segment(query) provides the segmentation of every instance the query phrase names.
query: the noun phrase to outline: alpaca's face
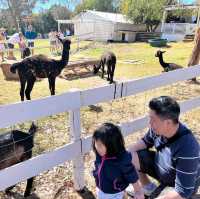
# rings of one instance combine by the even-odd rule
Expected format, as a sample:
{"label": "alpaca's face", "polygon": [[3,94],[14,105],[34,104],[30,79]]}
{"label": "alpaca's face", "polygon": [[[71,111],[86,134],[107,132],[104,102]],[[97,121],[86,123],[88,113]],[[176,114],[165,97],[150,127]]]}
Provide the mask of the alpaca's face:
{"label": "alpaca's face", "polygon": [[162,56],[163,53],[165,53],[165,51],[162,51],[158,50],[155,55],[155,57],[159,57]]}

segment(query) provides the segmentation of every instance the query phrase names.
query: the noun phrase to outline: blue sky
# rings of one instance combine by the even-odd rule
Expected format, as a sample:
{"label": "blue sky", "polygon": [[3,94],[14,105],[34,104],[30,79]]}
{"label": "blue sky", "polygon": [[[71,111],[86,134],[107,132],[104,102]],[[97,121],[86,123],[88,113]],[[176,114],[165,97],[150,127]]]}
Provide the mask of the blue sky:
{"label": "blue sky", "polygon": [[[51,6],[57,4],[58,6],[58,4],[62,5],[66,5],[66,2],[68,1],[64,0],[51,0],[47,1],[47,3],[40,3],[40,2],[36,4],[36,8],[33,10],[36,12],[41,11],[43,9],[47,9],[51,7]],[[69,5],[71,10],[73,10],[75,8],[76,4],[71,4]]]}
{"label": "blue sky", "polygon": [[[47,9],[49,8],[53,5],[58,4],[62,5],[66,5],[67,0],[48,0],[48,1],[46,0],[46,3],[41,3],[41,2],[36,4],[36,6],[34,10],[34,12],[39,12],[43,10],[43,9]],[[190,4],[194,2],[196,0],[182,0],[182,2]],[[76,4],[72,4],[72,2],[69,6],[70,9],[73,10],[75,8]],[[76,2],[80,2],[82,0],[76,0]],[[1,4],[0,7],[1,9]]]}
{"label": "blue sky", "polygon": [[183,0],[184,3],[188,3],[189,4],[194,2],[194,0]]}
{"label": "blue sky", "polygon": [[[46,3],[37,3],[36,5],[36,9],[35,7],[34,12],[40,12],[41,10],[50,8],[51,6],[56,4],[65,5],[65,2],[67,2],[67,0],[48,0],[48,1],[46,0]],[[194,2],[196,0],[182,0],[182,2],[186,3],[186,4],[188,3],[189,4]],[[75,8],[76,4],[70,4],[70,7],[68,7],[72,10]],[[80,2],[80,0],[75,1],[78,2]],[[1,9],[1,4],[0,7]]]}
{"label": "blue sky", "polygon": [[[47,1],[47,3],[37,3],[35,10],[35,12],[41,11],[43,9],[47,9],[51,7],[53,5],[58,4],[65,5],[65,2],[67,1],[63,0],[51,0]],[[195,1],[196,0],[181,0],[185,3],[188,3],[189,4]],[[73,10],[76,5],[72,4],[70,4],[70,9]]]}

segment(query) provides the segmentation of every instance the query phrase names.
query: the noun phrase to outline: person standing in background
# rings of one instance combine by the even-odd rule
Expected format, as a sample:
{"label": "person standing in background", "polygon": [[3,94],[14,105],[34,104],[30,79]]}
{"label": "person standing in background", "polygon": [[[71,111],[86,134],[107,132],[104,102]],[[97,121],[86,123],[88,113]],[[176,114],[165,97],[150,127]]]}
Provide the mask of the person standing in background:
{"label": "person standing in background", "polygon": [[33,25],[29,25],[27,31],[25,33],[25,38],[26,38],[28,42],[28,46],[31,50],[31,54],[34,55],[34,41],[37,37],[37,33],[33,31],[32,26]]}
{"label": "person standing in background", "polygon": [[17,42],[18,43],[20,50],[22,47],[22,43],[21,45],[23,38],[24,40],[24,37],[22,33],[23,32],[18,32],[20,33],[16,33],[14,34],[9,38],[7,42],[8,42],[8,46],[9,50],[8,59],[14,60],[12,59],[16,60],[16,57],[15,59],[13,52],[14,46]]}
{"label": "person standing in background", "polygon": [[5,28],[4,30],[4,28],[0,28],[0,52],[1,62],[5,61],[4,60],[4,55],[5,45],[6,39],[4,35]]}

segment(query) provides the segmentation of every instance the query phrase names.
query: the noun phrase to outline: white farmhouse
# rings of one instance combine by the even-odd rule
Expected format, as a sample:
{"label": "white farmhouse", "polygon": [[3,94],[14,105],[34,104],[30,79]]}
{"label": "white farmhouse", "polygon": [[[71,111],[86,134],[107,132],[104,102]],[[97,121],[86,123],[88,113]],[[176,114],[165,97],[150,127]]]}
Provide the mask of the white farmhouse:
{"label": "white farmhouse", "polygon": [[[122,14],[114,13],[103,12],[97,11],[88,10],[84,12],[82,12],[74,17],[70,22],[73,22],[74,26],[74,34],[81,40],[85,40],[106,41],[119,41],[130,42],[135,41],[135,37],[137,32],[141,31],[145,31],[145,26],[143,25],[136,25],[134,24],[123,15]],[[60,23],[63,22],[60,19]],[[59,19],[58,22],[59,24]]]}

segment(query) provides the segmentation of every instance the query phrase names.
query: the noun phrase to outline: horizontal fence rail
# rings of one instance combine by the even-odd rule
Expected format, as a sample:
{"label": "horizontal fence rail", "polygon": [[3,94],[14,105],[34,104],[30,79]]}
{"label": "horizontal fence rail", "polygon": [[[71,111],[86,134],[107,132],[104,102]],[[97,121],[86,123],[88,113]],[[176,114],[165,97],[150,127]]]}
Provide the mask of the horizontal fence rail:
{"label": "horizontal fence rail", "polygon": [[[84,167],[79,163],[78,165],[78,160],[82,161],[82,156],[91,150],[91,136],[83,138],[80,137],[81,128],[80,125],[80,108],[85,106],[133,95],[149,90],[172,84],[181,81],[187,80],[200,75],[200,65],[195,66],[166,73],[154,76],[136,80],[121,82],[114,84],[86,90],[74,90],[60,95],[43,98],[41,99],[0,106],[0,128],[11,126],[15,124],[27,121],[34,120],[44,117],[63,112],[70,112],[70,129],[71,136],[74,132],[74,136],[70,143],[59,148],[51,152],[45,153],[26,161],[2,170],[0,172],[0,191],[21,181],[37,175],[40,173],[52,168],[67,161],[72,160],[76,162],[75,168],[74,170],[76,179],[82,180],[78,172]],[[136,131],[142,130],[148,126],[148,117],[145,116],[128,122],[120,123],[124,137]],[[192,109],[200,107],[200,96],[180,103],[182,113],[183,113]],[[77,183],[77,187],[83,187],[83,183]]]}

